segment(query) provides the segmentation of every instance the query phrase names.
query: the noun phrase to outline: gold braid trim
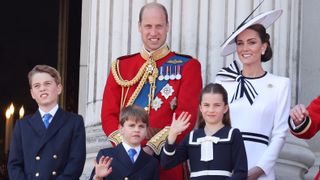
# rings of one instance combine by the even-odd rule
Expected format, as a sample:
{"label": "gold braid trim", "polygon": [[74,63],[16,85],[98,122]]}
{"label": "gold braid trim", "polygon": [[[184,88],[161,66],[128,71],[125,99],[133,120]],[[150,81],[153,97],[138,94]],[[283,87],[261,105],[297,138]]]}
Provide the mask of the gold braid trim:
{"label": "gold braid trim", "polygon": [[122,142],[122,136],[119,130],[117,130],[113,132],[108,136],[109,141],[113,142],[116,146],[117,145]]}
{"label": "gold braid trim", "polygon": [[131,80],[123,80],[120,74],[119,67],[119,60],[117,60],[112,63],[112,73],[114,77],[116,82],[122,87],[129,87],[135,84],[140,80],[140,81],[137,87],[134,92],[131,96],[126,106],[132,105],[139,94],[144,85],[147,80],[148,79],[150,83],[150,87],[149,100],[150,98],[148,105],[148,111],[150,108],[151,102],[154,96],[155,86],[155,82],[158,75],[158,69],[157,69],[155,61],[151,60],[146,61],[139,70],[136,76]]}
{"label": "gold braid trim", "polygon": [[156,153],[154,154],[160,155],[161,150],[165,143],[169,133],[170,127],[171,126],[167,126],[164,128],[155,135],[148,141],[146,145],[147,145]]}
{"label": "gold braid trim", "polygon": [[[122,88],[127,87],[133,86],[135,84],[140,80],[140,81],[137,87],[134,92],[131,96],[126,106],[131,105],[132,105],[140,92],[147,79],[149,73],[146,70],[147,65],[149,64],[148,61],[145,62],[139,70],[135,77],[131,80],[123,80],[123,79],[120,74],[119,65],[119,60],[117,60],[112,63],[112,73],[118,85],[120,85]],[[125,97],[122,97],[121,102],[121,107],[119,108],[122,108],[124,103],[129,89],[128,88]],[[123,94],[123,89],[122,91],[122,96]]]}
{"label": "gold braid trim", "polygon": [[147,66],[145,68],[146,70],[143,76],[134,92],[131,96],[127,104],[127,106],[132,105],[139,94],[144,85],[147,80],[148,79],[150,83],[150,89],[149,96],[148,107],[147,111],[149,112],[150,106],[151,106],[151,102],[154,96],[155,84],[155,79],[157,78],[158,74],[158,70],[156,66],[156,63],[152,60],[150,60],[145,63],[146,64],[147,62]]}
{"label": "gold braid trim", "polygon": [[112,62],[112,64],[111,71],[117,84],[121,86],[122,87],[120,108],[122,108],[126,99],[129,89],[127,89],[125,96],[124,93],[124,88],[129,88],[135,84],[139,82],[138,86],[137,87],[131,96],[126,106],[132,105],[141,91],[143,87],[147,80],[150,82],[150,88],[148,96],[148,102],[147,111],[149,112],[151,107],[152,101],[154,97],[155,93],[156,86],[155,85],[158,74],[159,73],[156,65],[156,61],[164,57],[170,53],[170,51],[169,47],[165,44],[157,50],[150,53],[144,48],[143,47],[140,53],[140,54],[146,61],[141,67],[138,72],[133,79],[129,80],[124,80],[121,76],[119,66],[119,59],[116,60]]}
{"label": "gold braid trim", "polygon": [[148,74],[149,73],[145,72],[142,78],[137,87],[131,96],[127,104],[127,106],[132,105],[139,94],[141,90],[147,79],[148,75]]}
{"label": "gold braid trim", "polygon": [[146,61],[139,70],[135,77],[131,80],[123,80],[120,74],[119,65],[119,61],[117,58],[117,60],[112,62],[112,68],[111,70],[116,82],[121,86],[124,87],[129,87],[137,83],[141,78],[145,72],[146,67],[148,63]]}

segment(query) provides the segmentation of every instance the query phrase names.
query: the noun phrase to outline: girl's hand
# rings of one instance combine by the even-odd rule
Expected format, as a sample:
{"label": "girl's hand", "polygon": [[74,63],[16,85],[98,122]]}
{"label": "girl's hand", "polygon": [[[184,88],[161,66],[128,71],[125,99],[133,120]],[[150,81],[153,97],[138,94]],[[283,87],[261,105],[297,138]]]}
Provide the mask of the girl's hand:
{"label": "girl's hand", "polygon": [[103,179],[105,177],[109,175],[112,171],[112,167],[110,167],[111,163],[113,159],[112,158],[107,156],[108,157],[103,156],[99,159],[99,163],[98,163],[95,161],[94,160],[95,164],[95,174],[94,179],[97,180]]}
{"label": "girl's hand", "polygon": [[187,112],[182,112],[176,120],[176,115],[174,112],[173,117],[173,118],[170,129],[168,137],[168,142],[169,144],[173,144],[175,141],[178,135],[180,134],[189,127],[190,123],[189,121],[192,115]]}

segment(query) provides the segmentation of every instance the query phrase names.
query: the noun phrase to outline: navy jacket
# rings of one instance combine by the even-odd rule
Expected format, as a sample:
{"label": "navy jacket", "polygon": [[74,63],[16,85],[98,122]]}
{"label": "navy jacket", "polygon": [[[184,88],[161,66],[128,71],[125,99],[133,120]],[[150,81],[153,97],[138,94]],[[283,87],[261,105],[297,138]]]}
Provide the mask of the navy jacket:
{"label": "navy jacket", "polygon": [[39,111],[16,122],[14,130],[9,154],[8,167],[9,176],[11,180],[25,180],[38,179],[45,180],[58,179],[62,180],[71,179],[69,180],[79,179],[82,173],[86,157],[85,136],[85,131],[83,119],[80,115],[67,112],[59,108],[53,118],[47,130],[43,122]]}
{"label": "navy jacket", "polygon": [[[98,154],[96,160],[98,163],[101,156],[108,156],[113,158],[111,165],[112,169],[112,173],[107,176],[104,180],[118,180],[122,179],[145,180],[159,180],[159,165],[157,159],[151,156],[146,153],[141,149],[138,158],[133,165],[125,149],[121,143],[113,148],[101,149]],[[90,180],[95,174],[95,169],[93,169]]]}

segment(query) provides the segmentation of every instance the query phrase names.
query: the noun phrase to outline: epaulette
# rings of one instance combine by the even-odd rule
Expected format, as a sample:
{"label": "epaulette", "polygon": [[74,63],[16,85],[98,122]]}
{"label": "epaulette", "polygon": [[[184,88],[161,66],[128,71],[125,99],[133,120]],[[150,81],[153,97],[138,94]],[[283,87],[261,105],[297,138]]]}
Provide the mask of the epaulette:
{"label": "epaulette", "polygon": [[174,52],[175,54],[180,56],[193,59],[193,57],[189,55],[183,54],[178,52]]}
{"label": "epaulette", "polygon": [[135,53],[133,54],[122,56],[116,59],[121,60],[126,59],[137,55],[138,54],[140,53]]}

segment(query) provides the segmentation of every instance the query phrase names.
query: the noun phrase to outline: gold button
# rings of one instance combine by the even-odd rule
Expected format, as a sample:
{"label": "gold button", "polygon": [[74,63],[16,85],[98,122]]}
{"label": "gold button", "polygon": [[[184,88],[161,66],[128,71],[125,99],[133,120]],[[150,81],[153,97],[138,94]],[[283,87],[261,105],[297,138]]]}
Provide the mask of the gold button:
{"label": "gold button", "polygon": [[125,177],[124,180],[129,180],[129,178],[127,177]]}
{"label": "gold button", "polygon": [[38,172],[34,175],[37,177],[40,175]]}
{"label": "gold button", "polygon": [[53,155],[53,158],[56,159],[59,157],[57,155]]}
{"label": "gold button", "polygon": [[40,160],[40,156],[36,156],[35,158],[36,160]]}
{"label": "gold button", "polygon": [[54,172],[53,170],[52,175],[54,175],[55,177],[56,173],[55,170]]}

